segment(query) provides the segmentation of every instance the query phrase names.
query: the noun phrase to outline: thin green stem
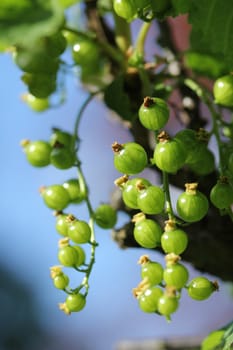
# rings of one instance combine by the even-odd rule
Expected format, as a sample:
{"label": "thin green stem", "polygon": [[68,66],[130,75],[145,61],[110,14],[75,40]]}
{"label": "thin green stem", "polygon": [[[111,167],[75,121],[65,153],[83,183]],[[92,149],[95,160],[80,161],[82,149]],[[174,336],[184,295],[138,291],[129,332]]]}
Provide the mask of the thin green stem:
{"label": "thin green stem", "polygon": [[145,44],[148,33],[151,26],[152,22],[143,22],[143,23],[138,34],[137,39],[135,45],[135,51],[143,57],[144,57],[145,53]]}
{"label": "thin green stem", "polygon": [[[81,283],[78,287],[73,290],[74,293],[78,293],[82,288],[85,288],[84,296],[87,296],[89,288],[89,278],[91,274],[95,261],[95,250],[98,245],[96,241],[95,235],[94,224],[94,212],[89,196],[89,192],[87,182],[84,174],[82,169],[81,162],[78,156],[76,156],[77,169],[80,188],[81,193],[85,194],[84,200],[86,204],[90,219],[89,220],[89,224],[91,231],[91,236],[89,242],[91,246],[90,256],[90,260],[88,264],[85,264],[86,268],[80,272],[86,273]],[[78,134],[81,119],[85,110],[88,105],[92,100],[96,94],[101,93],[99,92],[91,93],[82,105],[77,115],[74,127],[74,131],[73,134],[74,138],[74,142],[80,141]]]}
{"label": "thin green stem", "polygon": [[175,217],[172,206],[171,198],[170,193],[169,182],[168,173],[163,171],[163,187],[165,194],[166,201],[165,204],[166,212],[168,216],[169,220],[174,220],[175,218]]}
{"label": "thin green stem", "polygon": [[98,90],[98,91],[89,94],[89,95],[82,105],[77,115],[74,127],[73,138],[74,136],[74,143],[77,143],[75,142],[80,141],[80,139],[78,135],[78,131],[81,119],[85,110],[94,97],[98,94],[102,92],[102,90]]}
{"label": "thin green stem", "polygon": [[121,52],[125,55],[132,43],[131,35],[131,31],[130,24],[124,19],[120,17],[116,14],[114,13],[115,34],[115,40],[117,45]]}

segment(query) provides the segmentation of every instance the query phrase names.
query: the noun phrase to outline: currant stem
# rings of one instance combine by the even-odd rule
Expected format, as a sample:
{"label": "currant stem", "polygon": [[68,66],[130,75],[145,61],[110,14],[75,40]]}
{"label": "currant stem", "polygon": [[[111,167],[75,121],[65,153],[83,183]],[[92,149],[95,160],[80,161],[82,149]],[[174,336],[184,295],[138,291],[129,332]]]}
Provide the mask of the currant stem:
{"label": "currant stem", "polygon": [[141,27],[139,32],[137,38],[135,45],[135,51],[138,53],[143,57],[145,56],[145,44],[148,33],[151,26],[152,22],[144,22]]}
{"label": "currant stem", "polygon": [[116,43],[121,52],[125,55],[131,45],[131,31],[130,26],[125,20],[114,13],[115,33],[115,37]]}
{"label": "currant stem", "polygon": [[170,193],[169,182],[168,173],[163,171],[163,188],[165,193],[166,203],[165,201],[166,212],[168,215],[169,220],[175,220],[175,217],[172,206]]}

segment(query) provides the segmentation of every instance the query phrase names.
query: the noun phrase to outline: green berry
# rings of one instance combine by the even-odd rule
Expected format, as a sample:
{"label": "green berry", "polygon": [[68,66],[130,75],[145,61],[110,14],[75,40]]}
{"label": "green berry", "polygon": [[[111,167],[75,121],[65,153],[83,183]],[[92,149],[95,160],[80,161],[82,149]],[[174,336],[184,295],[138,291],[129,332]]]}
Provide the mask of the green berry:
{"label": "green berry", "polygon": [[67,207],[70,201],[69,195],[67,191],[65,190],[63,186],[59,185],[52,185],[41,189],[42,199],[43,197],[44,202],[48,207],[57,211],[61,211]]}
{"label": "green berry", "polygon": [[208,200],[206,196],[202,193],[197,190],[197,184],[195,183],[193,184],[186,184],[186,191],[179,195],[177,202],[177,206],[176,204],[178,214],[184,221],[189,222],[195,222],[199,221],[207,214],[209,206]]}
{"label": "green berry", "polygon": [[215,100],[216,103],[227,107],[232,107],[233,105],[233,75],[226,75],[217,79],[214,84],[213,88],[213,92]]}
{"label": "green berry", "polygon": [[210,200],[214,206],[218,208],[219,209],[224,209],[230,207],[230,206],[233,202],[233,189],[231,185],[229,184],[227,180],[224,180],[226,181],[220,179],[220,181],[215,184],[210,193]]}
{"label": "green berry", "polygon": [[130,208],[135,209],[139,209],[139,207],[137,201],[139,193],[139,188],[143,187],[145,188],[151,185],[151,184],[147,179],[141,178],[134,178],[129,180],[123,185],[122,192],[122,197],[125,204]]}
{"label": "green berry", "polygon": [[145,263],[142,264],[141,269],[141,275],[142,279],[146,278],[150,285],[156,285],[161,283],[163,278],[163,268],[161,264],[149,260]]}
{"label": "green berry", "polygon": [[157,287],[153,286],[144,291],[144,293],[139,296],[138,301],[140,309],[144,312],[149,313],[153,313],[157,311],[158,305],[158,301],[161,296],[162,298],[163,293],[161,289]]}
{"label": "green berry", "polygon": [[192,279],[189,284],[187,289],[188,293],[188,294],[192,299],[199,300],[204,300],[210,297],[210,296],[217,288],[215,284],[207,279],[206,277],[197,277],[193,279]]}
{"label": "green berry", "polygon": [[67,148],[62,145],[56,145],[52,150],[50,156],[50,161],[53,166],[59,169],[65,170],[70,168],[74,165],[75,161],[75,156],[73,151],[68,148]]}
{"label": "green berry", "polygon": [[70,201],[73,203],[79,203],[83,201],[85,199],[86,195],[82,189],[81,191],[80,184],[80,183],[78,179],[69,179],[63,183],[63,187],[66,189],[69,194],[70,198]]}
{"label": "green berry", "polygon": [[49,102],[48,98],[40,98],[36,97],[33,95],[29,93],[28,93],[23,96],[23,99],[25,103],[33,110],[37,112],[41,112],[47,110],[49,107]]}
{"label": "green berry", "polygon": [[58,275],[53,279],[54,286],[58,289],[64,290],[68,285],[69,283],[69,278],[66,274],[62,273]]}
{"label": "green berry", "polygon": [[158,301],[158,311],[160,314],[165,316],[168,317],[178,309],[179,303],[179,302],[176,296],[171,296],[164,294],[163,297],[162,295]]}
{"label": "green berry", "polygon": [[163,279],[167,286],[175,287],[176,289],[180,289],[184,287],[186,284],[188,280],[189,275],[188,271],[186,267],[178,263],[176,263],[166,267],[164,270]]}
{"label": "green berry", "polygon": [[68,226],[69,228],[68,215],[66,214],[60,213],[57,215],[55,227],[58,233],[61,235],[66,237],[68,234]]}
{"label": "green berry", "polygon": [[146,128],[150,130],[156,131],[164,127],[166,124],[169,118],[169,110],[167,105],[165,101],[159,98],[155,98],[147,97],[144,100],[144,101],[139,110],[139,119],[142,125]]}
{"label": "green berry", "polygon": [[188,238],[186,232],[180,229],[175,229],[175,230],[164,232],[161,237],[161,245],[165,253],[173,253],[177,255],[178,255],[182,254],[185,250],[187,246],[188,242]]}
{"label": "green berry", "polygon": [[78,244],[86,243],[90,241],[91,235],[91,229],[89,225],[84,221],[80,220],[74,220],[74,221],[70,223],[68,230],[68,235],[72,241]]}
{"label": "green berry", "polygon": [[156,146],[154,152],[154,161],[156,165],[159,169],[168,173],[175,173],[184,165],[186,158],[186,153],[185,149],[183,145],[179,140],[174,138],[172,139],[164,132],[162,132],[159,136],[159,142]]}
{"label": "green berry", "polygon": [[77,266],[79,259],[78,251],[73,247],[68,245],[67,246],[61,247],[58,252],[58,259],[61,264],[68,267]]}
{"label": "green berry", "polygon": [[95,210],[94,217],[95,221],[98,226],[104,229],[109,229],[114,227],[117,221],[117,215],[116,211],[113,207],[108,204],[102,204]]}
{"label": "green berry", "polygon": [[70,294],[66,299],[65,303],[67,307],[70,312],[78,312],[82,310],[85,306],[86,302],[86,299],[84,295],[80,293],[76,293],[78,294]]}
{"label": "green berry", "polygon": [[73,245],[75,246],[71,246],[76,249],[78,253],[78,261],[76,265],[78,267],[84,264],[85,263],[86,255],[84,250],[81,246],[77,245]]}
{"label": "green berry", "polygon": [[146,214],[157,214],[161,213],[164,209],[165,201],[165,196],[163,191],[160,187],[156,186],[150,186],[146,188],[139,191],[139,193],[137,197],[137,204],[140,210]]}
{"label": "green berry", "polygon": [[51,147],[48,142],[43,141],[39,140],[38,141],[34,141],[22,140],[21,144],[25,153],[27,160],[30,164],[36,167],[44,167],[50,164],[50,161]]}
{"label": "green berry", "polygon": [[139,173],[144,170],[147,165],[148,162],[147,155],[143,147],[137,143],[133,142],[131,142],[124,144],[120,144],[116,142],[112,145],[112,148],[114,152],[114,165],[117,170],[122,173],[126,174],[131,175]]}
{"label": "green berry", "polygon": [[160,246],[160,242],[161,238],[162,230],[158,223],[151,219],[148,219],[144,218],[146,219],[141,219],[136,222],[135,225],[133,233],[136,241],[139,245],[145,248],[154,248],[158,246]]}
{"label": "green berry", "polygon": [[113,6],[114,10],[118,16],[124,18],[125,20],[130,22],[131,21],[136,17],[137,11],[136,4],[135,6],[134,0],[114,0],[113,2]]}

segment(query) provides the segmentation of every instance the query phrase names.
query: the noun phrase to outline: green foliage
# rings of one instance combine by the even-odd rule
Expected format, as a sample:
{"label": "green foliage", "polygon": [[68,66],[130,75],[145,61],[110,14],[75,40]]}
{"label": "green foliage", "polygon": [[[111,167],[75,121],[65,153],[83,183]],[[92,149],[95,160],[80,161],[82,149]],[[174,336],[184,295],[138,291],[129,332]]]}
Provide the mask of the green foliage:
{"label": "green foliage", "polygon": [[212,331],[202,342],[201,346],[201,350],[231,350],[233,345],[233,322],[231,322],[231,323],[220,329],[215,331]]}
{"label": "green foliage", "polygon": [[192,25],[191,40],[191,44],[192,50],[199,52],[199,53],[209,55],[220,61],[224,61],[230,72],[233,68],[233,42],[232,38],[233,26],[232,5],[232,1],[224,1],[224,7],[222,0],[214,0],[196,1],[192,0],[189,15],[189,20]]}
{"label": "green foliage", "polygon": [[119,75],[107,88],[105,91],[104,96],[104,100],[106,105],[111,109],[121,116],[123,119],[130,120],[133,118],[133,114],[131,109],[129,96],[128,96],[126,91],[125,90],[125,82],[124,77],[123,75]]}
{"label": "green foliage", "polygon": [[0,49],[3,50],[13,45],[28,46],[32,45],[35,40],[41,36],[50,34],[57,31],[64,23],[64,14],[62,8],[56,0],[47,0],[49,1],[37,0],[33,1],[27,0],[20,1],[14,0],[1,0],[0,17]]}

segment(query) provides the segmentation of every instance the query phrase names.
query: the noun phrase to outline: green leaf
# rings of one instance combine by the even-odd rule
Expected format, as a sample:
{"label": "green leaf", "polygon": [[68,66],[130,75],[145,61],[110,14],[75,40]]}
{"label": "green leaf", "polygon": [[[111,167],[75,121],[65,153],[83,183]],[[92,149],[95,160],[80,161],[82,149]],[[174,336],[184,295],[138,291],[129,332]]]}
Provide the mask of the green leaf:
{"label": "green leaf", "polygon": [[1,0],[0,13],[0,50],[3,50],[12,45],[29,46],[33,44],[37,38],[45,35],[49,35],[57,31],[64,23],[64,11],[57,1],[58,0],[45,0],[47,1],[39,0]]}
{"label": "green leaf", "polygon": [[60,0],[58,1],[61,7],[66,8],[67,8],[76,4],[82,1],[80,0]]}
{"label": "green leaf", "polygon": [[216,348],[222,344],[222,339],[225,331],[223,330],[218,330],[210,333],[203,341],[201,345],[201,350],[213,350],[218,349]]}
{"label": "green leaf", "polygon": [[131,120],[133,116],[133,114],[130,107],[130,100],[128,96],[124,90],[124,76],[120,75],[109,85],[105,92],[104,97],[105,102],[108,107],[116,112],[122,118],[127,120]]}
{"label": "green leaf", "polygon": [[171,0],[172,5],[173,9],[173,16],[178,16],[178,15],[187,13],[189,10],[190,5],[190,1],[188,0]]}
{"label": "green leaf", "polygon": [[233,13],[232,0],[212,0],[198,1],[192,0],[190,9],[189,20],[192,26],[191,39],[191,50],[201,53],[213,56],[220,61],[224,61],[228,67],[229,71],[233,69],[233,42],[232,38],[233,28]]}
{"label": "green leaf", "polygon": [[228,73],[228,70],[226,66],[224,61],[220,61],[215,58],[215,57],[205,54],[199,53],[200,52],[187,51],[184,55],[184,61],[187,67],[191,69],[197,73],[201,75],[210,77],[215,79],[223,75]]}

